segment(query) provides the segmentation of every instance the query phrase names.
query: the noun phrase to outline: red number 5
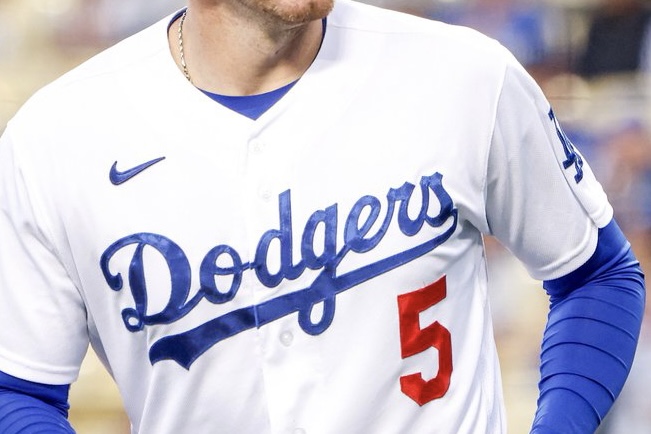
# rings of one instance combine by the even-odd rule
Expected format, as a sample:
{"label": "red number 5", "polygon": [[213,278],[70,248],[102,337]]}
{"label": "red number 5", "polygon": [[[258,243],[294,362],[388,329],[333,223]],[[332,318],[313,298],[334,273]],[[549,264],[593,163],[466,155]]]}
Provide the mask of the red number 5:
{"label": "red number 5", "polygon": [[438,349],[439,366],[437,376],[427,381],[423,380],[422,373],[416,373],[400,377],[401,391],[421,406],[436,399],[443,397],[449,388],[452,371],[452,360],[451,337],[450,332],[437,321],[421,330],[418,316],[421,312],[443,300],[446,296],[446,281],[445,276],[436,282],[416,291],[398,296],[398,302],[400,326],[401,354],[403,359],[419,354],[432,347]]}

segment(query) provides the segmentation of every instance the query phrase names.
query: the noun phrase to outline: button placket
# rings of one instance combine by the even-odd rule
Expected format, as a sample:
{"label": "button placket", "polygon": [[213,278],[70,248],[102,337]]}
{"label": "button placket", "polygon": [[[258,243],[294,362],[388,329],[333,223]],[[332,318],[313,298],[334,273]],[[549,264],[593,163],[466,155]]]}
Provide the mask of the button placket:
{"label": "button placket", "polygon": [[271,192],[267,189],[263,189],[260,193],[260,197],[265,201],[269,201],[270,200],[272,196]]}
{"label": "button placket", "polygon": [[280,335],[279,339],[282,345],[286,347],[288,347],[292,345],[294,338],[293,333],[289,331],[285,331],[280,334]]}
{"label": "button placket", "polygon": [[249,143],[251,151],[255,154],[259,154],[263,152],[263,148],[264,148],[262,141],[254,138]]}
{"label": "button placket", "polygon": [[267,184],[264,180],[264,168],[259,160],[265,149],[265,144],[260,138],[251,138],[248,143],[251,156],[255,162],[254,164],[259,168],[255,172],[259,177],[257,181],[259,186],[258,185],[257,196],[267,203],[272,199],[272,193],[269,189]]}

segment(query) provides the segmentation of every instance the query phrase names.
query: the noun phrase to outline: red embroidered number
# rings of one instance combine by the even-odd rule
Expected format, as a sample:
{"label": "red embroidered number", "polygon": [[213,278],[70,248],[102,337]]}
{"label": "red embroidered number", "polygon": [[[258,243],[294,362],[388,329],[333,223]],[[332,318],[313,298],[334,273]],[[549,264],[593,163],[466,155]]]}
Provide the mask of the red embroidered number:
{"label": "red embroidered number", "polygon": [[446,281],[445,276],[436,282],[416,291],[398,296],[398,301],[400,328],[401,354],[403,359],[419,354],[432,347],[438,350],[439,366],[437,376],[427,381],[424,380],[421,373],[416,373],[400,377],[401,390],[421,406],[436,399],[443,397],[449,388],[452,371],[452,359],[451,336],[449,331],[437,321],[421,330],[418,316],[421,312],[443,300],[446,296]]}

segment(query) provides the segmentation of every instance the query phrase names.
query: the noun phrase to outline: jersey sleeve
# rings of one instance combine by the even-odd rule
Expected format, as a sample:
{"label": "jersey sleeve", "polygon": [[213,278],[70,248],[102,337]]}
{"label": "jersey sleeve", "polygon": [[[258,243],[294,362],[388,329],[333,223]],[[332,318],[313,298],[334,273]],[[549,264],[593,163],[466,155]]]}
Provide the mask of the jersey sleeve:
{"label": "jersey sleeve", "polygon": [[594,432],[620,392],[631,366],[639,334],[645,296],[643,275],[626,239],[613,219],[613,211],[604,192],[584,158],[565,135],[553,111],[540,89],[522,68],[514,62],[506,69],[502,95],[498,104],[494,134],[487,167],[487,219],[491,232],[524,263],[532,277],[543,280],[551,302],[542,344],[538,407],[531,433],[540,434]]}
{"label": "jersey sleeve", "polygon": [[613,211],[602,188],[585,159],[566,137],[549,103],[536,83],[515,60],[511,59],[506,68],[501,95],[497,106],[493,136],[487,164],[486,191],[486,215],[490,233],[523,262],[532,277],[539,280],[548,280],[561,277],[575,270],[589,259],[596,247],[598,229],[606,226],[613,218]]}
{"label": "jersey sleeve", "polygon": [[33,188],[37,174],[30,170],[29,164],[21,163],[20,152],[27,153],[27,149],[21,149],[8,128],[0,139],[0,370],[18,378],[46,384],[68,384],[77,378],[79,368],[88,346],[88,339],[86,314],[82,298],[60,258],[59,252],[53,241],[52,231],[47,227],[47,216],[43,204],[43,192]]}

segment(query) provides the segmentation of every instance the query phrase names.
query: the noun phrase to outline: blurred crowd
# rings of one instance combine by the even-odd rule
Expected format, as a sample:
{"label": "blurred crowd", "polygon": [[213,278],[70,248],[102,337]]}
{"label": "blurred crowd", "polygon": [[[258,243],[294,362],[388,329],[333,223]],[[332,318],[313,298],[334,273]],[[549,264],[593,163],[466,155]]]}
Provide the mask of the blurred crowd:
{"label": "blurred crowd", "polygon": [[[472,27],[498,40],[512,51],[543,88],[571,140],[587,158],[615,206],[617,220],[630,239],[647,275],[651,275],[651,56],[651,0],[366,0],[365,2],[455,24]],[[52,79],[104,48],[184,6],[185,0],[0,0],[0,133],[12,115],[31,93]],[[492,239],[487,239],[493,312],[503,372],[510,433],[527,432],[535,409],[538,355],[547,302],[540,283],[530,279],[519,264]],[[128,433],[128,423],[122,412],[118,393],[91,352],[88,357],[80,378],[71,391],[72,419],[80,434]],[[644,394],[651,386],[651,372],[643,368],[651,363],[651,317],[647,317],[635,365],[619,402],[604,422],[599,434],[639,434],[651,432],[651,402]]]}

